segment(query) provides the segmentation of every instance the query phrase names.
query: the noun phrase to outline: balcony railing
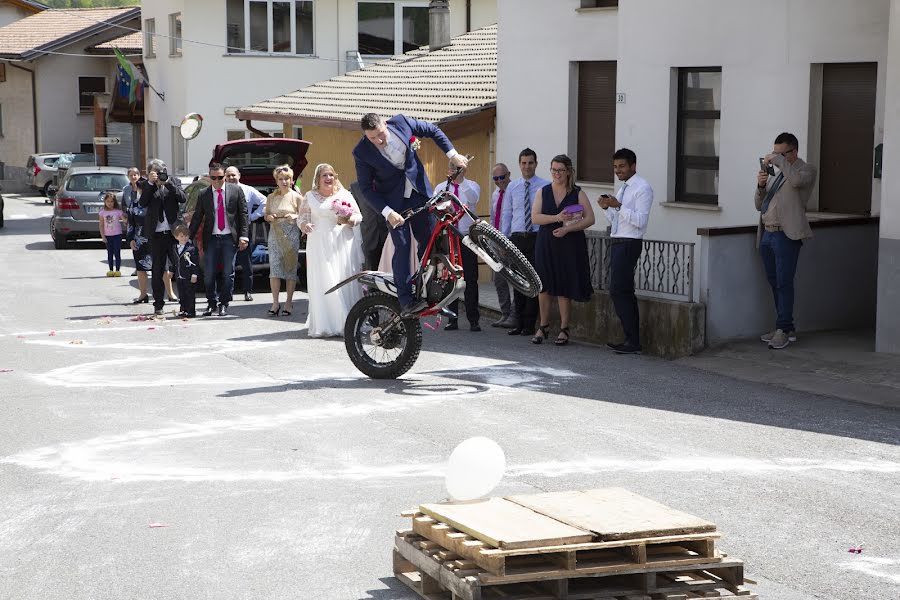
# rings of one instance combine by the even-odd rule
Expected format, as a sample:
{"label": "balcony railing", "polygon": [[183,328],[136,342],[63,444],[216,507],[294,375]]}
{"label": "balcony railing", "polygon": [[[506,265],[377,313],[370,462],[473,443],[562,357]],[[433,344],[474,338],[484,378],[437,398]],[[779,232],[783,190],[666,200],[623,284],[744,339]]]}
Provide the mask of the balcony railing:
{"label": "balcony railing", "polygon": [[[653,240],[644,239],[641,257],[635,270],[635,290],[638,295],[690,302],[694,302],[694,243]],[[591,272],[592,284],[595,290],[608,290],[610,275],[610,237],[606,232],[586,231]]]}

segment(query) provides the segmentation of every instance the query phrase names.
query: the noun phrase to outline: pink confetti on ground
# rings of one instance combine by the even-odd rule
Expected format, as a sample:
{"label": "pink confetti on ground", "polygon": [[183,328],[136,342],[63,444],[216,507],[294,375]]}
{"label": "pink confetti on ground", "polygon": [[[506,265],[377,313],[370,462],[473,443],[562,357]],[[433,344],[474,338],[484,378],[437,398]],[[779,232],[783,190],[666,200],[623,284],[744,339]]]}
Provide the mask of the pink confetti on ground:
{"label": "pink confetti on ground", "polygon": [[149,330],[154,330],[157,328],[152,326],[147,328]]}
{"label": "pink confetti on ground", "polygon": [[82,345],[84,342],[81,340],[72,340],[68,343],[71,345]]}
{"label": "pink confetti on ground", "polygon": [[51,330],[49,334],[49,336],[56,336],[57,334],[55,330]]}
{"label": "pink confetti on ground", "polygon": [[133,321],[144,321],[148,320],[148,317],[144,315],[138,315],[128,320]]}
{"label": "pink confetti on ground", "polygon": [[165,528],[170,526],[167,524],[155,522],[149,524],[149,528]]}
{"label": "pink confetti on ground", "polygon": [[13,369],[0,369],[0,373],[8,373],[13,372]]}
{"label": "pink confetti on ground", "polygon": [[22,336],[20,335],[15,337],[17,337],[17,339],[27,339],[26,336]]}
{"label": "pink confetti on ground", "polygon": [[849,553],[860,554],[862,553],[863,549],[862,543],[853,547],[848,550]]}
{"label": "pink confetti on ground", "polygon": [[433,331],[437,330],[440,328],[441,324],[441,319],[439,315],[436,320],[434,325],[431,324],[426,321],[423,321],[423,325],[429,329]]}

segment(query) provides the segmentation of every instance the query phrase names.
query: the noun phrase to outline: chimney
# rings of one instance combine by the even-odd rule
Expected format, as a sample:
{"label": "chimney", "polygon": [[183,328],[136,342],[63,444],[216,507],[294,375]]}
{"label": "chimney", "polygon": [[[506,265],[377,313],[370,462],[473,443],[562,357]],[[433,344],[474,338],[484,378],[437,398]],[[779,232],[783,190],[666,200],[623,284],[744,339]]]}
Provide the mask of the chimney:
{"label": "chimney", "polygon": [[429,7],[429,51],[435,51],[450,45],[450,15],[449,0],[431,0]]}

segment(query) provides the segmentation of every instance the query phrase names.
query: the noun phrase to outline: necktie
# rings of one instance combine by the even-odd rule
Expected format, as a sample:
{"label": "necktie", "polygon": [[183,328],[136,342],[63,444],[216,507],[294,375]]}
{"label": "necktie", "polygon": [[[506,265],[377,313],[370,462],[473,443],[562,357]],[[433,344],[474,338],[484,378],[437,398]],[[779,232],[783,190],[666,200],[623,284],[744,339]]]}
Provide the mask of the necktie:
{"label": "necktie", "polygon": [[225,212],[223,196],[223,191],[221,188],[217,190],[218,194],[217,219],[217,226],[220,231],[225,228]]}
{"label": "necktie", "polygon": [[784,182],[784,175],[782,171],[775,180],[771,188],[767,194],[762,205],[761,210],[761,214],[765,214],[768,210],[770,203],[774,196],[780,189]]}
{"label": "necktie", "polygon": [[454,187],[454,193],[459,199],[459,184],[454,183],[453,185]]}
{"label": "necktie", "polygon": [[503,199],[505,190],[499,190],[499,195],[498,200],[495,211],[494,224],[494,229],[499,229],[500,225],[500,221]]}
{"label": "necktie", "polygon": [[532,204],[530,197],[529,199],[530,185],[530,181],[525,181],[524,193],[525,213],[525,231],[529,233],[532,229],[532,218],[531,220]]}

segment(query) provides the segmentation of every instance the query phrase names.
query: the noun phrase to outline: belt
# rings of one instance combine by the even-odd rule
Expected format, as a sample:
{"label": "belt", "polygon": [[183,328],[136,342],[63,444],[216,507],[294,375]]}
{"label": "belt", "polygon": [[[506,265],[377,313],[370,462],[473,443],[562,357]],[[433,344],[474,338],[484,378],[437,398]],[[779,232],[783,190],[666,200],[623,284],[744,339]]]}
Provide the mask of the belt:
{"label": "belt", "polygon": [[643,241],[639,238],[629,238],[621,237],[617,238],[613,237],[614,238],[610,238],[610,244],[615,244],[630,243],[637,242],[639,243]]}
{"label": "belt", "polygon": [[232,236],[232,234],[228,233],[226,234],[212,234],[212,237],[222,237],[231,238]]}
{"label": "belt", "polygon": [[510,238],[519,237],[525,237],[536,236],[538,232],[514,232],[510,234]]}
{"label": "belt", "polygon": [[768,232],[776,232],[781,231],[784,229],[780,226],[776,225],[764,225],[765,230]]}

